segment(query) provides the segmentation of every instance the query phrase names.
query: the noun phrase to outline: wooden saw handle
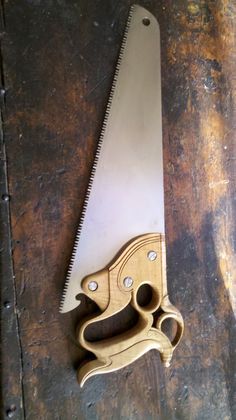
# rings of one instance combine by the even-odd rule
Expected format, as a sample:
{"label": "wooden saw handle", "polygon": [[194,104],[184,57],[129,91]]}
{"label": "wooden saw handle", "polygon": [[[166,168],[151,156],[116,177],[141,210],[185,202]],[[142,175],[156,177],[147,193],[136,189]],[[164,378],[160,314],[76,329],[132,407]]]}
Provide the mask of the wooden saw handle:
{"label": "wooden saw handle", "polygon": [[[78,380],[81,386],[92,376],[117,370],[131,363],[151,349],[156,349],[160,351],[162,360],[165,366],[169,366],[173,351],[182,337],[184,326],[183,319],[179,311],[170,303],[167,292],[166,273],[165,239],[163,234],[156,233],[143,235],[131,241],[111,266],[99,272],[86,277],[82,283],[82,289],[86,295],[96,302],[102,312],[97,316],[83,322],[77,332],[77,339],[82,346],[96,356],[95,360],[87,363],[78,370]],[[85,331],[88,326],[111,317],[119,312],[130,303],[139,315],[137,324],[132,328],[114,337],[93,342],[85,340]],[[172,343],[162,330],[162,322],[168,318],[173,318],[177,323],[177,330]],[[137,295],[139,290],[143,284],[148,284],[152,290],[152,297],[146,306],[140,306]]]}

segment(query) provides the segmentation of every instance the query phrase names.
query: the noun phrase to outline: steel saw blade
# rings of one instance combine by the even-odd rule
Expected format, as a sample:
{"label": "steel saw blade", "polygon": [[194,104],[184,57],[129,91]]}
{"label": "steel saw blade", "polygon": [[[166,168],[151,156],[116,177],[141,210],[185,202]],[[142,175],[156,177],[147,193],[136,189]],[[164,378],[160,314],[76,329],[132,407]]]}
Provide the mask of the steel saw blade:
{"label": "steel saw blade", "polygon": [[94,163],[83,212],[74,247],[61,303],[60,312],[67,312],[78,306],[80,302],[76,297],[82,292],[81,283],[84,277],[106,267],[122,247],[134,237],[151,232],[159,232],[164,233],[164,204],[163,181],[161,106],[160,42],[159,26],[153,15],[143,8],[135,5],[131,9],[127,24],[102,130]]}

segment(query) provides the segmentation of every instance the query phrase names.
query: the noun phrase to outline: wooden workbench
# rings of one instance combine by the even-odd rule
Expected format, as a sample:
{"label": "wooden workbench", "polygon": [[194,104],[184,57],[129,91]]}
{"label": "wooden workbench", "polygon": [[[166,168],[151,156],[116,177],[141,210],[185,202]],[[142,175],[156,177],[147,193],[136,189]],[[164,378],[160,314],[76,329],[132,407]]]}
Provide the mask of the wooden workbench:
{"label": "wooden workbench", "polygon": [[[236,343],[235,228],[236,206],[235,80],[236,68],[235,31],[236,5],[233,0],[197,0],[139,1],[157,17],[161,27],[162,50],[163,119],[168,283],[171,299],[184,316],[186,328],[184,337],[174,356],[171,368],[164,370],[157,352],[150,352],[128,367],[113,374],[94,377],[80,390],[76,380],[76,368],[85,356],[74,340],[74,329],[81,314],[78,310],[63,316],[57,310],[97,143],[127,16],[132,1],[99,0],[52,0],[45,2],[38,0],[1,0],[1,99],[2,103],[1,160],[1,200],[2,360],[2,418],[49,420],[108,420],[112,419],[141,420],[227,420],[236,418]],[[93,311],[91,304],[84,302],[82,313]]]}

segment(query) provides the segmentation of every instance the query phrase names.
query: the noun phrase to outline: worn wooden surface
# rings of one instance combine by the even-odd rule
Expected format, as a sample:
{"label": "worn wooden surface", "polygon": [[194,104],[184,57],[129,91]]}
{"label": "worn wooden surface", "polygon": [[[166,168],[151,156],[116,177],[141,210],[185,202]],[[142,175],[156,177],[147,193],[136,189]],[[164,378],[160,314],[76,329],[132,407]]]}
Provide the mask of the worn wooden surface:
{"label": "worn wooden surface", "polygon": [[[235,233],[235,147],[235,17],[236,5],[234,0],[197,0],[139,1],[160,20],[162,48],[163,120],[165,159],[166,223],[168,251],[168,283],[171,299],[184,316],[186,325],[185,335],[168,370],[163,369],[158,353],[151,352],[121,371],[91,379],[81,391],[76,381],[76,368],[84,355],[74,341],[74,328],[80,313],[58,315],[58,305],[91,167],[129,7],[132,1],[86,0],[80,1],[2,0],[1,7],[4,15],[1,39],[2,82],[5,86],[3,142],[6,146],[11,216],[11,239],[6,231],[12,245],[15,279],[10,270],[5,270],[5,278],[16,292],[15,321],[4,315],[8,333],[19,324],[19,340],[14,342],[8,334],[8,355],[4,358],[11,380],[4,382],[3,418],[32,419],[138,419],[225,420],[236,418],[236,348]],[[2,302],[10,299],[7,288],[2,291]],[[91,310],[91,305],[84,303],[84,312]],[[15,359],[20,360],[21,367],[15,365]],[[5,263],[10,264],[10,259],[4,258]],[[7,210],[3,214],[7,222]]]}

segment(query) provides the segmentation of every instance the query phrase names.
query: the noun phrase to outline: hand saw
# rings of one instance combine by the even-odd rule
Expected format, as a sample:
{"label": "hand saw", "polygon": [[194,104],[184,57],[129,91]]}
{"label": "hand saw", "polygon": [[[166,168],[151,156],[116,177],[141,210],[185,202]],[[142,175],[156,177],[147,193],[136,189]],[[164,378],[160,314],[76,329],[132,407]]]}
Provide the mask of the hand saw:
{"label": "hand saw", "polygon": [[[95,301],[101,311],[99,315],[83,323],[77,334],[80,344],[95,355],[96,359],[84,365],[79,371],[79,381],[81,385],[91,376],[116,370],[132,362],[149,350],[154,348],[160,351],[162,361],[168,367],[174,349],[179,342],[183,332],[183,320],[179,311],[170,303],[167,291],[165,253],[162,136],[161,105],[160,42],[159,26],[154,16],[142,7],[136,5],[131,8],[128,20],[100,137],[80,223],[77,234],[60,307],[62,313],[74,310],[80,303],[79,299],[81,292]],[[138,313],[137,325],[125,332],[114,337],[93,343],[85,340],[85,331],[88,326],[113,316],[123,309],[130,304]],[[174,319],[177,327],[175,337],[171,342],[162,330],[162,322],[169,318]],[[139,297],[144,287],[151,289],[150,300],[143,305]]]}

